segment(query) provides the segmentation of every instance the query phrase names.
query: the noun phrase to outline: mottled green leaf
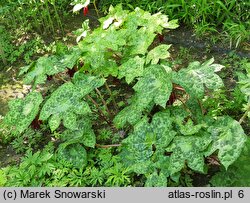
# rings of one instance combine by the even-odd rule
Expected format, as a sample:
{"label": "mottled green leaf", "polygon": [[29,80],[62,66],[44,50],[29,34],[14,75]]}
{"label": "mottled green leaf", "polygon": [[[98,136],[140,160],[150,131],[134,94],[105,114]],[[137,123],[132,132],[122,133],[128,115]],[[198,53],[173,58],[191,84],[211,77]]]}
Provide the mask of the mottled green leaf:
{"label": "mottled green leaf", "polygon": [[82,115],[90,113],[91,111],[87,103],[83,101],[83,96],[84,96],[80,90],[80,89],[70,82],[68,82],[59,87],[58,89],[54,91],[44,105],[40,113],[40,117],[38,117],[42,120],[47,120],[50,116],[55,114],[62,120],[65,127],[72,129],[74,129],[76,125],[76,116],[78,115]]}
{"label": "mottled green leaf", "polygon": [[[154,155],[155,159],[153,165],[155,169],[156,169],[165,175],[165,177],[168,177],[170,174],[169,168],[170,162],[170,157],[165,155],[165,147],[164,149],[164,153],[159,154],[158,152],[157,154],[157,158],[155,153]],[[157,148],[158,151],[162,151],[161,149]],[[152,162],[151,163],[152,165]]]}
{"label": "mottled green leaf", "polygon": [[37,92],[31,92],[23,99],[16,99],[9,102],[9,106],[10,110],[9,111],[4,118],[3,122],[7,125],[12,128],[12,132],[15,134],[16,133],[21,133],[25,131],[38,114],[40,104],[42,103],[43,99],[41,94]]}
{"label": "mottled green leaf", "polygon": [[119,67],[119,72],[118,77],[119,79],[125,77],[126,81],[128,84],[132,82],[134,79],[135,78],[143,75],[144,59],[139,57],[140,56],[136,56],[136,57],[130,59],[124,63]]}
{"label": "mottled green leaf", "polygon": [[138,106],[143,106],[145,109],[151,101],[154,101],[154,103],[159,105],[165,108],[167,102],[169,98],[172,91],[171,71],[169,70],[164,69],[164,67],[159,65],[152,65],[144,71],[144,75],[139,80],[133,88],[135,89],[138,98],[137,102],[136,102]]}
{"label": "mottled green leaf", "polygon": [[148,48],[152,43],[153,42],[156,35],[156,34],[149,32],[148,31],[146,27],[142,27],[130,37],[130,39],[127,44],[130,48],[128,54],[133,55],[141,54],[143,55],[147,52]]}
{"label": "mottled green leaf", "polygon": [[134,132],[127,137],[122,143],[123,147],[122,146],[123,151],[120,154],[124,163],[132,167],[134,171],[140,174],[146,173],[148,169],[150,166],[150,157],[153,155],[152,146],[155,141],[154,135],[152,133],[150,127],[146,118],[144,118],[136,124],[134,128]]}
{"label": "mottled green leaf", "polygon": [[93,131],[91,131],[89,132],[84,134],[83,139],[83,143],[85,146],[94,148],[96,143],[96,137]]}
{"label": "mottled green leaf", "polygon": [[173,141],[173,143],[165,150],[172,153],[170,157],[170,165],[169,169],[171,175],[182,170],[186,162],[189,167],[193,170],[200,172],[204,172],[204,158],[203,156],[204,152],[203,152],[207,147],[211,141],[211,140],[208,135],[200,137],[196,136],[190,136],[186,137],[180,136],[176,136]]}
{"label": "mottled green leaf", "polygon": [[172,128],[172,120],[169,111],[163,111],[154,115],[153,119],[150,125],[156,137],[156,145],[157,149],[163,149],[169,145],[169,144],[173,139],[176,134],[176,133]]}
{"label": "mottled green leaf", "polygon": [[[39,84],[45,83],[47,76],[46,77],[47,71],[47,70],[52,69],[53,69],[53,63],[49,57],[45,56],[41,57],[36,61],[37,62],[31,64],[29,68],[25,68],[25,70],[29,72],[25,75],[24,79],[24,83],[27,84],[31,84],[33,81],[35,87],[38,83]],[[26,71],[23,71],[19,73],[23,73]]]}
{"label": "mottled green leaf", "polygon": [[94,131],[93,131],[91,122],[89,118],[85,117],[77,121],[77,125],[75,130],[72,130],[68,129],[64,131],[62,135],[62,139],[68,143],[72,143],[70,144],[77,143],[81,143],[88,147],[95,147],[96,141],[96,137]]}
{"label": "mottled green leaf", "polygon": [[218,150],[218,157],[221,162],[227,170],[228,166],[232,164],[239,156],[246,140],[246,136],[240,124],[235,120],[228,116],[223,116],[225,117],[219,117],[217,121],[212,125],[208,128],[208,132],[210,132],[213,140],[212,144],[208,151],[206,152],[206,156],[210,155],[217,150]]}
{"label": "mottled green leaf", "polygon": [[205,89],[204,90],[204,86],[205,86],[209,89],[215,90],[223,86],[223,82],[222,80],[215,72],[219,71],[223,66],[222,66],[218,64],[212,64],[214,60],[213,61],[213,58],[208,61],[202,64],[199,63],[201,62],[194,62],[190,63],[188,67],[182,69],[176,73],[173,74],[173,82],[182,86],[187,92],[189,94],[197,98],[203,98]]}
{"label": "mottled green leaf", "polygon": [[73,164],[73,166],[80,169],[84,168],[87,164],[87,153],[84,147],[79,144],[73,144],[69,145],[65,144],[61,144],[59,147],[58,153],[58,157],[72,164]]}
{"label": "mottled green leaf", "polygon": [[165,23],[162,23],[162,26],[165,28],[171,29],[175,29],[179,27],[178,23],[177,25],[178,21],[176,18],[176,20],[172,20],[168,22],[165,21]]}
{"label": "mottled green leaf", "polygon": [[168,48],[169,49],[171,45],[167,45],[163,44],[164,45],[160,45],[156,47],[150,51],[149,52],[146,59],[146,64],[150,63],[151,60],[151,64],[156,64],[158,63],[160,59],[165,59],[169,57],[170,57],[170,53],[168,52]]}
{"label": "mottled green leaf", "polygon": [[191,119],[187,119],[189,120],[184,124],[182,123],[183,121],[179,119],[177,119],[174,121],[178,124],[180,132],[182,133],[180,134],[187,135],[191,135],[195,134],[199,132],[201,128],[207,126],[204,124],[200,124],[194,125],[192,120]]}
{"label": "mottled green leaf", "polygon": [[158,176],[157,172],[153,172],[155,173],[150,174],[147,178],[145,185],[145,187],[166,187],[167,185],[167,177],[162,173],[161,172]]}
{"label": "mottled green leaf", "polygon": [[126,123],[135,124],[142,116],[142,112],[150,107],[153,103],[160,105],[165,108],[167,102],[172,91],[171,70],[166,70],[163,66],[157,65],[153,65],[146,68],[142,77],[141,77],[133,88],[135,89],[136,93],[132,99],[132,103],[130,106],[126,107],[115,117],[114,121],[115,125],[119,128],[123,127]]}
{"label": "mottled green leaf", "polygon": [[129,123],[133,125],[137,123],[140,119],[142,115],[141,116],[141,111],[138,109],[136,105],[131,105],[126,107],[117,114],[114,119],[113,122],[117,128],[121,128],[125,126],[125,124]]}
{"label": "mottled green leaf", "polygon": [[73,112],[67,112],[63,117],[63,124],[66,128],[70,129],[74,130],[72,129],[77,129],[77,117],[75,113]]}
{"label": "mottled green leaf", "polygon": [[239,158],[231,165],[229,166],[227,170],[225,169],[221,169],[221,171],[215,174],[212,178],[210,182],[211,182],[213,186],[218,187],[250,187],[250,175],[249,177],[250,171],[250,165],[245,163],[250,163],[250,155],[249,157],[250,151],[250,138],[248,138]]}
{"label": "mottled green leaf", "polygon": [[63,56],[60,61],[62,67],[63,67],[67,68],[72,69],[79,59],[81,55],[81,52],[79,48],[73,47],[75,48],[70,49],[69,54],[67,54],[63,55]]}
{"label": "mottled green leaf", "polygon": [[46,80],[48,75],[54,75],[63,71],[67,68],[68,68],[72,69],[73,67],[76,63],[79,58],[80,58],[81,52],[79,48],[73,48],[68,51],[69,53],[62,56],[53,55],[49,57],[45,56],[41,57],[35,62],[32,63],[28,66],[23,67],[20,72],[19,75],[25,74],[24,79],[24,83],[29,84],[33,83],[35,87],[36,85],[45,83]]}
{"label": "mottled green leaf", "polygon": [[105,82],[105,80],[104,78],[100,78],[96,76],[94,76],[87,74],[79,72],[75,73],[75,74],[73,78],[73,83],[79,88],[82,93],[82,95],[86,95],[88,94],[96,88],[98,88],[102,86]]}
{"label": "mottled green leaf", "polygon": [[50,118],[48,123],[50,128],[52,132],[54,131],[60,126],[61,120],[60,116],[57,114],[53,114]]}

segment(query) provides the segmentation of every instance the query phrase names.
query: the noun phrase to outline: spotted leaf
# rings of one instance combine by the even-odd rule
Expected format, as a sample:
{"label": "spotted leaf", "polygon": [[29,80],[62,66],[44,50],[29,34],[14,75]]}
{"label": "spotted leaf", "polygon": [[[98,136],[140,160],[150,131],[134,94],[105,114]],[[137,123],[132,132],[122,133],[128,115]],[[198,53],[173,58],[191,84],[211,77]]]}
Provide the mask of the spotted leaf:
{"label": "spotted leaf", "polygon": [[58,157],[61,159],[66,161],[70,163],[75,167],[81,169],[87,165],[87,153],[84,147],[79,144],[70,144],[64,143],[59,146],[58,153]]}
{"label": "spotted leaf", "polygon": [[170,164],[169,170],[171,175],[180,171],[185,166],[185,162],[187,162],[187,164],[192,170],[200,172],[204,172],[204,152],[203,152],[207,147],[211,141],[211,140],[208,135],[206,135],[202,137],[194,136],[187,136],[189,137],[177,136],[175,137],[172,144],[168,147],[167,147],[166,151],[171,152],[170,161],[169,166]]}
{"label": "spotted leaf", "polygon": [[170,57],[170,53],[168,52],[168,48],[169,49],[171,45],[167,45],[163,44],[164,45],[160,45],[156,47],[150,51],[149,52],[146,59],[146,64],[150,63],[151,60],[151,64],[156,64],[158,63],[160,59],[165,59],[169,57]]}
{"label": "spotted leaf", "polygon": [[201,65],[198,61],[190,63],[188,67],[182,69],[176,73],[174,71],[173,76],[173,82],[180,85],[191,95],[196,98],[203,98],[205,89],[204,86],[205,86],[209,89],[214,90],[218,89],[223,86],[223,82],[221,78],[216,74],[215,73],[223,68],[224,67],[218,64],[212,64],[214,60],[213,58],[202,64]]}
{"label": "spotted leaf", "polygon": [[239,156],[247,138],[240,124],[235,120],[228,116],[224,116],[219,118],[218,119],[215,123],[208,128],[208,132],[210,132],[213,140],[212,144],[208,151],[206,153],[207,156],[218,150],[218,157],[221,162],[224,166],[227,169],[229,165],[231,165]]}
{"label": "spotted leaf", "polygon": [[[68,82],[59,87],[58,89],[54,91],[44,105],[40,113],[40,120],[47,120],[50,116],[54,115],[58,116],[57,120],[57,124],[52,127],[54,131],[58,125],[58,119],[63,120],[63,123],[65,127],[71,129],[75,129],[76,125],[77,115],[85,115],[89,113],[91,111],[88,105],[84,100],[83,102],[83,95],[79,88],[70,82]],[[53,120],[55,120],[55,117],[52,117]],[[50,123],[54,123],[51,120]]]}
{"label": "spotted leaf", "polygon": [[42,96],[40,93],[36,92],[31,92],[23,99],[19,99],[13,100],[9,102],[9,106],[10,110],[4,118],[3,122],[8,126],[12,128],[12,132],[15,134],[24,132],[36,117],[39,111],[39,107],[43,100]]}
{"label": "spotted leaf", "polygon": [[119,79],[125,77],[126,81],[128,84],[130,83],[136,78],[143,75],[144,65],[144,59],[139,57],[140,56],[136,56],[136,57],[130,59],[122,64],[119,68]]}

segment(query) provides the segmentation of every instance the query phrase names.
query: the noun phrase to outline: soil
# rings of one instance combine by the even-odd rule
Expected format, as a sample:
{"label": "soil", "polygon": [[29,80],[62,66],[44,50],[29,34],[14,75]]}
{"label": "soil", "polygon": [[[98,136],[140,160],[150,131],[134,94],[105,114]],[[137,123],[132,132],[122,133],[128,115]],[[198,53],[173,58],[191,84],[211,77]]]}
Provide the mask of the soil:
{"label": "soil", "polygon": [[0,144],[0,168],[7,167],[5,166],[17,164],[20,162],[20,158],[24,155],[18,154],[16,154],[15,150],[9,145],[10,146],[5,146]]}

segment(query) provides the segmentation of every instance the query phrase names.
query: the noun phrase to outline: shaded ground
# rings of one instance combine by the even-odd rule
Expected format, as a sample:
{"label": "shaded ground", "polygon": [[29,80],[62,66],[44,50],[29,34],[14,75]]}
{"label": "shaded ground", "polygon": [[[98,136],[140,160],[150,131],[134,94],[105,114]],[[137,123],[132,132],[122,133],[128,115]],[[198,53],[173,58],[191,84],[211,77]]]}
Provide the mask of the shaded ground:
{"label": "shaded ground", "polygon": [[6,167],[6,166],[15,164],[19,163],[20,159],[22,156],[22,154],[16,154],[15,150],[10,146],[12,145],[6,146],[4,146],[0,145],[0,168]]}
{"label": "shaded ground", "polygon": [[[211,35],[199,37],[198,38],[195,34],[191,29],[184,26],[180,26],[179,28],[170,31],[166,34],[164,39],[166,43],[167,43],[188,48],[191,48],[200,50],[196,52],[199,53],[199,51],[205,52],[217,55],[229,54],[234,49],[230,48],[230,43],[226,43],[219,39],[219,34],[218,36],[214,35],[216,39],[215,43],[211,43]],[[250,41],[248,41],[243,43],[235,50],[235,54],[243,58],[243,57],[250,58]]]}

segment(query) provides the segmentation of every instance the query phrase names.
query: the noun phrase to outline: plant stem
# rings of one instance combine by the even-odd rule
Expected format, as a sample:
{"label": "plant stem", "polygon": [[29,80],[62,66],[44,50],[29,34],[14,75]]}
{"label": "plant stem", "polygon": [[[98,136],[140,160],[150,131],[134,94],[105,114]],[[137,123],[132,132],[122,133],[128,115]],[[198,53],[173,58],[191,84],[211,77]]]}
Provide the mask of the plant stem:
{"label": "plant stem", "polygon": [[63,78],[62,77],[58,75],[58,76],[55,75],[56,76],[54,77],[59,77],[57,78],[61,80],[66,83],[69,82]]}
{"label": "plant stem", "polygon": [[200,100],[198,98],[197,100],[199,105],[202,112],[202,115],[204,115],[206,111],[203,107],[203,106]]}
{"label": "plant stem", "polygon": [[192,111],[191,111],[182,99],[177,97],[178,100],[182,102],[184,109],[191,114],[191,116],[193,119],[193,121],[197,122],[194,116],[193,115]]}
{"label": "plant stem", "polygon": [[184,92],[185,92],[184,88],[182,88],[182,87],[175,84],[173,84],[173,88],[176,90],[178,90]]}
{"label": "plant stem", "polygon": [[240,124],[244,121],[248,114],[250,110],[250,103],[248,103],[247,110],[246,111],[240,119],[239,122]]}
{"label": "plant stem", "polygon": [[52,4],[55,12],[55,16],[57,21],[57,23],[62,32],[62,35],[64,35],[64,31],[63,27],[62,22],[57,11],[57,9],[55,3]]}
{"label": "plant stem", "polygon": [[106,109],[111,119],[111,116],[112,118],[111,112],[110,112],[106,102],[103,97],[101,93],[98,89],[99,88],[95,88],[96,91],[102,101],[102,102]]}
{"label": "plant stem", "polygon": [[4,65],[7,65],[7,61],[5,55],[4,50],[0,42],[0,55],[2,59]]}
{"label": "plant stem", "polygon": [[109,118],[108,120],[103,112],[100,108],[98,104],[91,96],[87,95],[87,97],[96,107],[101,116],[108,124],[109,125],[112,127],[114,126],[112,124],[109,120]]}
{"label": "plant stem", "polygon": [[96,4],[96,0],[94,0],[93,3],[96,13],[98,18],[100,18],[98,10]]}
{"label": "plant stem", "polygon": [[110,89],[107,82],[105,80],[105,86],[112,100],[113,105],[115,108],[116,114],[118,111],[118,106],[115,100],[111,90]]}
{"label": "plant stem", "polygon": [[51,17],[49,10],[48,2],[49,1],[45,0],[46,12],[47,10],[46,14],[47,12],[48,22],[48,23],[52,30],[53,35],[55,38],[55,31],[53,23]]}
{"label": "plant stem", "polygon": [[95,146],[99,148],[104,148],[117,147],[121,146],[121,144],[117,144],[105,145],[96,144]]}

